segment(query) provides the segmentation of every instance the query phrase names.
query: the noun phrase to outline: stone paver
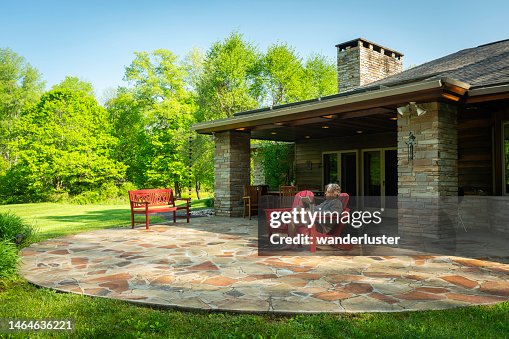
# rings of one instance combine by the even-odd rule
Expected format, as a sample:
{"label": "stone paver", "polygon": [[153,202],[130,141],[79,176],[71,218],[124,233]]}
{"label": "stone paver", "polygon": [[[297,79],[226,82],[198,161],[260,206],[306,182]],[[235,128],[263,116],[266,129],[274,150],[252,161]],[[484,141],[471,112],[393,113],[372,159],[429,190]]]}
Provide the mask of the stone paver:
{"label": "stone paver", "polygon": [[309,256],[307,252],[283,252],[278,256],[258,256],[256,244],[257,228],[256,221],[215,217],[192,218],[191,224],[182,223],[154,226],[149,229],[107,229],[63,237],[35,244],[23,250],[22,274],[32,283],[60,291],[118,299],[144,304],[187,309],[221,310],[243,312],[302,313],[335,312],[389,312],[415,310],[440,309],[479,304],[490,304],[509,300],[509,265],[498,262],[451,257],[423,255],[405,256]]}

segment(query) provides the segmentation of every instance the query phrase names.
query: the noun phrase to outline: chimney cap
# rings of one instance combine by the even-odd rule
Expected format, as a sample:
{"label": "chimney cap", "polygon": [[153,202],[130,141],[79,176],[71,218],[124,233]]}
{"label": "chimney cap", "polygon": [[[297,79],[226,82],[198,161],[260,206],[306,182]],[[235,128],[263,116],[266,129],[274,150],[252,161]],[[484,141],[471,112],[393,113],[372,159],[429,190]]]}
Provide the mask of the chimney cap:
{"label": "chimney cap", "polygon": [[367,46],[372,45],[374,49],[379,51],[383,49],[385,54],[389,56],[391,56],[393,52],[395,56],[394,57],[399,58],[403,56],[403,54],[393,49],[385,47],[379,44],[375,43],[363,38],[358,38],[342,43],[338,44],[334,47],[336,47],[340,50],[346,49],[348,47],[355,47],[359,46],[359,42],[366,47],[367,44]]}

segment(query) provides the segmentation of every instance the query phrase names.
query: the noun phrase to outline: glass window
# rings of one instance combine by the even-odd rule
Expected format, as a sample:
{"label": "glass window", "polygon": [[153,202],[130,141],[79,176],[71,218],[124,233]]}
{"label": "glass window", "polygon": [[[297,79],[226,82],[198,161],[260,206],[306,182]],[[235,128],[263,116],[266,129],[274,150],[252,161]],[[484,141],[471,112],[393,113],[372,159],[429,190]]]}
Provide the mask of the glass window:
{"label": "glass window", "polygon": [[332,153],[330,154],[324,154],[323,157],[324,162],[323,160],[324,167],[323,165],[324,173],[324,185],[326,185],[330,183],[338,183],[338,157],[337,153]]}

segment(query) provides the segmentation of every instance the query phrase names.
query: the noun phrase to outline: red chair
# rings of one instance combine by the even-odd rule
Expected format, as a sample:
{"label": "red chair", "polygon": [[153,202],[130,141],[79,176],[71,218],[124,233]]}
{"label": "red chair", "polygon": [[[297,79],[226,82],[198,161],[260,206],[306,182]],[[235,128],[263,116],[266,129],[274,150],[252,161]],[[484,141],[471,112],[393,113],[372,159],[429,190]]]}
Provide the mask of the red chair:
{"label": "red chair", "polygon": [[[301,227],[297,230],[299,234],[308,235],[311,239],[310,252],[316,252],[316,238],[320,238],[339,237],[343,231],[345,225],[340,222],[327,234],[320,233],[316,230],[316,226],[314,223],[311,228],[307,227]],[[341,193],[339,198],[342,204],[343,212],[349,212],[348,204],[349,200],[349,195],[346,193]],[[337,246],[339,248],[343,250],[350,250],[354,247],[351,244],[345,245],[342,244]]]}
{"label": "red chair", "polygon": [[306,191],[301,191],[296,194],[294,198],[292,206],[288,208],[265,209],[266,222],[267,232],[269,237],[274,233],[288,233],[288,225],[284,224],[277,228],[272,228],[270,225],[270,216],[272,212],[289,212],[293,209],[301,206],[301,197],[309,197],[310,202],[312,203],[314,199],[314,195],[312,191],[304,190]]}

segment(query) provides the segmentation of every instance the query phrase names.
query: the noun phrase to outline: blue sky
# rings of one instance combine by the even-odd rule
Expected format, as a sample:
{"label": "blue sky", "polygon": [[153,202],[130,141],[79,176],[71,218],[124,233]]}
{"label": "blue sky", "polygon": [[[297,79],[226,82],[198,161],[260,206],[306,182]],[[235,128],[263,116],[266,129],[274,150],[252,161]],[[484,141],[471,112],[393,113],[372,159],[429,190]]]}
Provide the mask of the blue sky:
{"label": "blue sky", "polygon": [[422,63],[465,48],[509,38],[508,14],[509,2],[505,1],[301,1],[254,0],[250,1],[117,1],[24,1],[0,0],[0,48],[8,47],[24,57],[42,73],[48,88],[62,80],[66,75],[77,76],[93,84],[99,98],[105,89],[121,86],[125,66],[132,62],[134,51],[149,51],[164,47],[183,57],[192,47],[200,47],[206,50],[213,42],[224,39],[232,30],[237,30],[262,50],[272,43],[280,41],[289,43],[304,57],[314,51],[335,58],[335,44],[362,37],[403,53],[405,66]]}

